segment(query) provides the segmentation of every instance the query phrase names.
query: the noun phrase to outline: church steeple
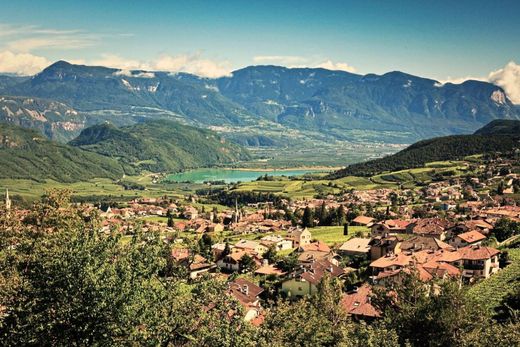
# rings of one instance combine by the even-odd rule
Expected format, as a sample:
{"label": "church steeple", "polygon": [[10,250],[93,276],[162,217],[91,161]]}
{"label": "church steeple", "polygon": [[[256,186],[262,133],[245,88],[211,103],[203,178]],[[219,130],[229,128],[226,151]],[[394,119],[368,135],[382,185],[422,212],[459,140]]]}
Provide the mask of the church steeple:
{"label": "church steeple", "polygon": [[7,188],[6,190],[5,199],[5,206],[6,210],[10,210],[11,208],[11,201],[9,196],[9,192]]}

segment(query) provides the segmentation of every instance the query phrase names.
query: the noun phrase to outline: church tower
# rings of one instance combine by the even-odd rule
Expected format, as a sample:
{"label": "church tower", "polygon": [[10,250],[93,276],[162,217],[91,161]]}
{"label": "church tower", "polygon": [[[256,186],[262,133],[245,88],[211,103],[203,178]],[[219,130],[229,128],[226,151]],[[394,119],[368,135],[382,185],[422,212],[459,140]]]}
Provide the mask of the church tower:
{"label": "church tower", "polygon": [[7,188],[6,190],[5,199],[5,208],[6,210],[10,210],[11,208],[11,201],[9,196],[9,192]]}

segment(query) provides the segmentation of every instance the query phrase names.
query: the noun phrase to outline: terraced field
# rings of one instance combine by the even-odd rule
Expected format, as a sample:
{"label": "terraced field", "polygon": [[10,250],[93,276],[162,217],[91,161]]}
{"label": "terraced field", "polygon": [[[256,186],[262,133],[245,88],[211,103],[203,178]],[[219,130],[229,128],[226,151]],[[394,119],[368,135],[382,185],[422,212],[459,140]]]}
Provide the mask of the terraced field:
{"label": "terraced field", "polygon": [[507,249],[513,262],[508,266],[491,277],[476,284],[468,289],[468,294],[478,302],[484,308],[491,311],[500,304],[504,297],[510,293],[514,292],[520,285],[520,249]]}

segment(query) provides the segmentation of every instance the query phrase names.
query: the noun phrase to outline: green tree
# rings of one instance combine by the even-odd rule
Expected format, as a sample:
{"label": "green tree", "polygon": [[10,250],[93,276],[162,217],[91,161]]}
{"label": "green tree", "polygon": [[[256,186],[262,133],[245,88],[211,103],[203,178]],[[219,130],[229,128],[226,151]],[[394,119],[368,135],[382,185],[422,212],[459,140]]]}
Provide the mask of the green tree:
{"label": "green tree", "polygon": [[307,206],[304,211],[302,218],[302,226],[305,227],[313,227],[314,225],[314,220],[313,213],[310,207],[308,206]]}
{"label": "green tree", "polygon": [[250,255],[246,254],[242,256],[242,258],[240,260],[240,267],[242,272],[244,273],[248,273],[252,272],[256,270],[257,266],[254,260]]}

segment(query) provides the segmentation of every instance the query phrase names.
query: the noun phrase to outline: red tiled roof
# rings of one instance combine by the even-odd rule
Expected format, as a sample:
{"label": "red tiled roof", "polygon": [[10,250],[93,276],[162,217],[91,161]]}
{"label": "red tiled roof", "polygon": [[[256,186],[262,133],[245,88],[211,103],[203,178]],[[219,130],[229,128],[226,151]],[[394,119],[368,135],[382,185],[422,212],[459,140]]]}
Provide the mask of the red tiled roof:
{"label": "red tiled roof", "polygon": [[489,259],[494,256],[500,253],[500,251],[496,249],[490,247],[478,246],[468,246],[459,249],[458,252],[462,253],[462,258],[466,260],[482,260]]}
{"label": "red tiled roof", "polygon": [[359,216],[354,219],[353,220],[352,222],[360,224],[371,224],[369,223],[373,222],[374,218],[365,216]]}
{"label": "red tiled roof", "polygon": [[462,240],[468,243],[472,243],[480,241],[486,239],[486,236],[476,230],[472,230],[458,235],[457,237],[458,237]]}
{"label": "red tiled roof", "polygon": [[238,278],[229,283],[229,289],[231,293],[241,304],[245,305],[249,305],[253,303],[258,300],[258,295],[262,293],[264,289],[249,281],[243,278]]}
{"label": "red tiled roof", "polygon": [[370,302],[371,289],[370,286],[365,284],[354,292],[347,294],[345,294],[341,300],[341,305],[349,314],[354,315],[369,317],[380,317],[380,312],[373,307]]}
{"label": "red tiled roof", "polygon": [[329,252],[331,251],[330,247],[323,242],[321,241],[317,241],[303,246],[301,246],[301,249],[303,249],[303,251],[312,251],[325,252]]}
{"label": "red tiled roof", "polygon": [[343,269],[326,260],[319,260],[321,261],[316,261],[310,264],[310,266],[301,274],[301,278],[313,284],[318,284],[327,272],[332,278],[337,277],[345,273],[344,272]]}

